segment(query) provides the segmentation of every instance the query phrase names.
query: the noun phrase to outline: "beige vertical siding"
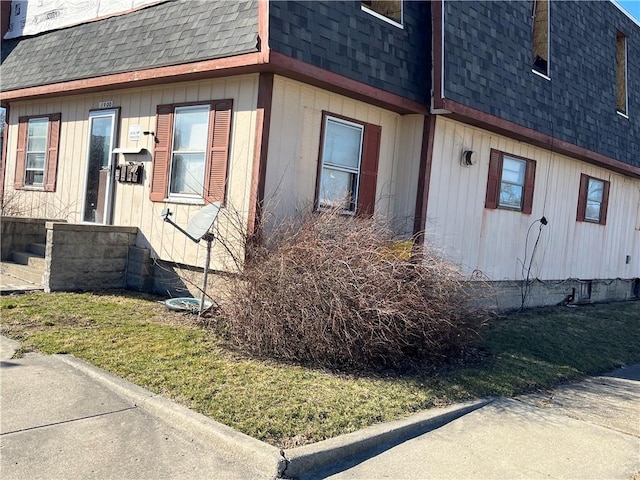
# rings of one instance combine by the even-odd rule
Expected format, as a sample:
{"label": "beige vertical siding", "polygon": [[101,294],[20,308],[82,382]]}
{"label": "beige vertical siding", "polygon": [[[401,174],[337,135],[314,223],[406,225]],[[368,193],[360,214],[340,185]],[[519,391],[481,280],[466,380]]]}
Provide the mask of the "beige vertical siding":
{"label": "beige vertical siding", "polygon": [[377,107],[292,80],[277,76],[274,81],[274,88],[265,194],[267,210],[281,217],[294,214],[298,210],[305,210],[313,205],[315,192],[323,111],[382,126],[382,133],[376,195],[376,215],[399,223],[401,232],[408,234],[412,232],[423,123],[423,117],[419,115],[402,116]]}
{"label": "beige vertical siding", "polygon": [[[118,155],[117,163],[122,164],[128,161],[143,162],[145,171],[143,185],[115,183],[113,224],[124,226],[136,226],[140,228],[139,245],[151,248],[157,258],[201,267],[204,263],[205,247],[195,244],[162,220],[160,213],[167,205],[171,210],[175,221],[185,227],[189,219],[201,208],[203,204],[154,203],[149,200],[152,165],[153,137],[141,135],[139,142],[128,140],[129,125],[140,125],[142,131],[156,131],[156,105],[170,103],[205,101],[220,99],[233,99],[232,135],[229,168],[228,207],[225,216],[246,220],[248,213],[254,147],[258,75],[248,75],[230,78],[171,84],[154,87],[120,90],[46,100],[15,103],[10,108],[6,190],[8,197],[13,196],[18,116],[61,112],[62,118],[57,187],[54,193],[20,190],[15,197],[22,216],[58,218],[74,223],[81,222],[82,202],[86,165],[89,111],[97,108],[100,101],[112,101],[114,108],[120,108],[118,146],[124,148],[144,147],[150,152],[142,155]],[[230,260],[220,244],[214,250],[214,267],[222,268]],[[237,235],[230,221],[221,220],[220,231]]]}
{"label": "beige vertical siding", "polygon": [[[543,228],[531,267],[530,277],[544,280],[574,278],[584,279],[640,277],[640,223],[638,211],[640,204],[640,181],[589,164],[442,117],[437,117],[427,219],[427,237],[468,273],[477,270],[492,280],[519,280],[523,278],[523,263],[528,268],[540,225],[534,221],[545,216],[550,224]],[[500,209],[484,209],[490,148],[536,160],[536,174],[532,215]],[[581,172],[611,182],[607,222],[605,226],[576,221],[579,184]],[[463,150],[472,150],[479,155],[479,162],[473,167],[461,167],[460,158]],[[627,254],[631,256],[631,263],[625,264]]]}

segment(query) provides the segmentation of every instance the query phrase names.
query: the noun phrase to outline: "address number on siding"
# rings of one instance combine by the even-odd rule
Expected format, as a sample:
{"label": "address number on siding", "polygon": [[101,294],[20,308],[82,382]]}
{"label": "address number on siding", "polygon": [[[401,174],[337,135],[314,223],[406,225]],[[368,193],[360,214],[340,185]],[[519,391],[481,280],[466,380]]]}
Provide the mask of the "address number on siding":
{"label": "address number on siding", "polygon": [[113,101],[104,101],[98,103],[98,108],[109,108],[113,107]]}

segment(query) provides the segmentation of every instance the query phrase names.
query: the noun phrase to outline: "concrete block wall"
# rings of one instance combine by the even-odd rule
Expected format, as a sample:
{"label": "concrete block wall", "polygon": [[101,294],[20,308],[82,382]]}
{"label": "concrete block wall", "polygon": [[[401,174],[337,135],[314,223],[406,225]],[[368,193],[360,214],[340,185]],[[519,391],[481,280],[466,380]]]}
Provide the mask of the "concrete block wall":
{"label": "concrete block wall", "polygon": [[149,292],[153,291],[153,267],[151,259],[151,250],[135,246],[129,246],[128,253],[127,265],[126,284],[127,288],[138,291]]}
{"label": "concrete block wall", "polygon": [[78,290],[97,290],[115,288],[127,288],[127,269],[130,247],[135,246],[138,227],[124,227],[46,222],[46,262],[44,278],[45,291]]}
{"label": "concrete block wall", "polygon": [[48,220],[44,219],[13,217],[8,217],[4,216],[0,218],[0,255],[2,261],[8,260],[14,251],[26,251],[29,244],[34,243],[44,243],[46,236],[46,232],[45,225]]}

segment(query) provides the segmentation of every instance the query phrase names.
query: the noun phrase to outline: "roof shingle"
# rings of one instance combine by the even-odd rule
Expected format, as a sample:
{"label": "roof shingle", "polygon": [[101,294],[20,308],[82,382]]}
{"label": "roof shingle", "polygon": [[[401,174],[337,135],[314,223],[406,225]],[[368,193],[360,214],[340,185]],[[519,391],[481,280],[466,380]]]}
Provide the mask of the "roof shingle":
{"label": "roof shingle", "polygon": [[45,33],[36,36],[2,41],[2,60],[0,68],[0,89],[4,91],[131,71],[196,62],[257,51],[258,17],[257,0],[212,1],[200,0],[176,0],[157,4],[135,12]]}

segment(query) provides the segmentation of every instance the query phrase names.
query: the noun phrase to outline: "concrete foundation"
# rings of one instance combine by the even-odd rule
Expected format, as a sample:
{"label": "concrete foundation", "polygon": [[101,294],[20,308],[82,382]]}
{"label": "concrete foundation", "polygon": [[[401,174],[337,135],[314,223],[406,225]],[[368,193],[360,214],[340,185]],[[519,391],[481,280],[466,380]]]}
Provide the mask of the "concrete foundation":
{"label": "concrete foundation", "polygon": [[[44,284],[45,291],[94,290],[124,288],[171,297],[200,297],[203,268],[190,266],[154,259],[151,250],[136,245],[138,227],[126,227],[79,224],[13,217],[3,217],[1,224],[2,260],[11,255],[13,251],[25,249],[29,244],[42,242],[46,236]],[[531,307],[635,300],[640,298],[640,278],[617,279],[583,279],[515,281],[469,281],[468,286],[476,305],[495,311],[504,311]],[[218,303],[224,302],[230,290],[227,275],[211,271],[206,292]]]}
{"label": "concrete foundation", "polygon": [[544,281],[540,280],[534,280],[529,282],[513,281],[483,282],[470,282],[470,289],[477,305],[496,311],[506,311],[515,309],[556,305],[583,304],[606,302],[635,300],[640,299],[640,279],[621,279],[603,279],[585,280],[573,279]]}

